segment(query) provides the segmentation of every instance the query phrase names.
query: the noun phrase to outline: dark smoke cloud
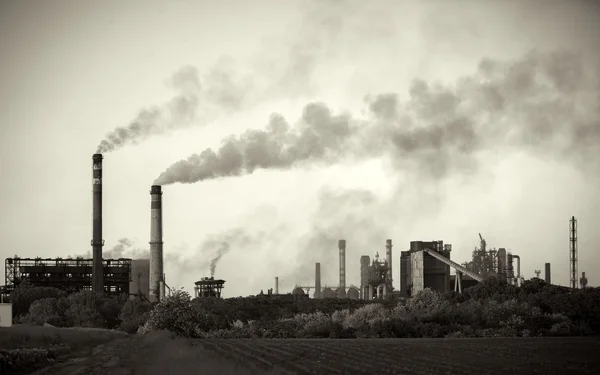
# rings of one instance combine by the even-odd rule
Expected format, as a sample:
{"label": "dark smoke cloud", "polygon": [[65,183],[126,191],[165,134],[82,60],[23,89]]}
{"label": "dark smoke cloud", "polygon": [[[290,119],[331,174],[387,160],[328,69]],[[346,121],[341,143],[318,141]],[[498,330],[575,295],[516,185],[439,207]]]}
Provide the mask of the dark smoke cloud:
{"label": "dark smoke cloud", "polygon": [[[334,42],[343,25],[345,7],[338,3],[310,2],[305,9],[300,26],[293,38],[285,43],[285,51],[282,59],[271,54],[272,44],[260,49],[257,55],[258,62],[247,72],[242,72],[231,57],[222,57],[202,76],[196,67],[186,66],[177,71],[171,79],[170,84],[177,94],[171,100],[164,104],[143,109],[128,125],[116,128],[101,141],[97,149],[96,153],[108,153],[129,144],[136,144],[154,135],[164,134],[176,129],[203,125],[224,113],[235,113],[258,104],[266,99],[280,96],[283,90],[287,96],[301,95],[311,89],[311,78],[321,56]],[[266,86],[262,81],[267,81]]]}
{"label": "dark smoke cloud", "polygon": [[310,103],[305,108],[302,118],[292,127],[281,115],[273,114],[265,130],[249,130],[239,136],[231,136],[223,140],[221,147],[216,151],[210,148],[171,165],[155,180],[154,184],[191,183],[214,178],[249,174],[258,169],[288,169],[301,164],[332,164],[346,157],[362,158],[385,155],[391,157],[398,169],[415,169],[421,174],[440,179],[452,172],[472,172],[477,169],[477,152],[515,148],[551,155],[587,157],[597,155],[600,136],[600,87],[597,77],[583,65],[582,56],[566,52],[542,53],[533,51],[518,61],[498,61],[483,59],[474,75],[460,78],[452,85],[415,80],[410,87],[408,99],[402,102],[394,93],[367,98],[372,118],[359,120],[348,114],[334,114],[324,103]]}

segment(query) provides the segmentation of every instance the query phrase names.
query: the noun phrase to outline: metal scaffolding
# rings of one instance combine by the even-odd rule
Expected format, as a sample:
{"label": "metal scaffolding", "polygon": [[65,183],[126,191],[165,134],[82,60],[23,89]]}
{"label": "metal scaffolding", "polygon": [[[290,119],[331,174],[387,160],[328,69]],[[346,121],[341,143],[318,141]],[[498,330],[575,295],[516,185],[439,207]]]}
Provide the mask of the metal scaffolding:
{"label": "metal scaffolding", "polygon": [[[5,290],[8,294],[16,287],[25,280],[36,286],[51,287],[63,290],[69,293],[92,289],[92,279],[93,259],[73,258],[64,259],[60,258],[51,259],[14,257],[5,259]],[[131,259],[102,259],[103,269],[104,292],[109,295],[129,294],[129,284],[131,280]]]}

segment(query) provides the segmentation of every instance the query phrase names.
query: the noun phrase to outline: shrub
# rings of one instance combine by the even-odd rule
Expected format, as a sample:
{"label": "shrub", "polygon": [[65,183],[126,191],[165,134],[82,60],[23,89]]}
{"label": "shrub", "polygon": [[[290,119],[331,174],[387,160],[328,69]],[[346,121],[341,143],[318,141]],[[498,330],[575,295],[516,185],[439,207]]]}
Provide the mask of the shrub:
{"label": "shrub", "polygon": [[46,287],[35,287],[27,281],[24,281],[11,292],[10,298],[13,305],[13,316],[17,318],[27,314],[32,303],[38,300],[46,298],[54,298],[58,299],[66,295],[65,293],[58,289]]}
{"label": "shrub", "polygon": [[20,372],[24,372],[36,367],[43,365],[56,358],[57,356],[70,350],[69,346],[63,345],[54,345],[46,348],[30,348],[6,350],[0,350],[0,367],[1,373]]}
{"label": "shrub", "polygon": [[177,290],[170,296],[158,303],[150,313],[148,320],[145,324],[138,332],[144,333],[161,330],[168,330],[177,334],[189,337],[203,337],[205,333],[212,329],[215,321],[212,315],[202,308],[199,304],[191,302],[189,294],[181,290]]}
{"label": "shrub", "polygon": [[105,320],[99,310],[99,307],[102,302],[99,295],[93,291],[82,291],[68,295],[68,308],[66,309],[65,316],[70,325],[77,327],[91,327],[100,328],[105,327]]}
{"label": "shrub", "polygon": [[442,338],[448,333],[445,327],[440,324],[432,322],[428,322],[422,323],[421,322],[416,325],[416,332],[418,337],[431,338]]}
{"label": "shrub", "polygon": [[118,317],[121,322],[120,325],[120,329],[129,333],[134,333],[138,331],[139,327],[143,325],[148,320],[152,306],[150,303],[139,299],[133,299],[126,302],[119,313]]}
{"label": "shrub", "polygon": [[332,317],[319,311],[318,311],[311,314],[299,314],[294,317],[294,321],[296,325],[297,333],[296,337],[315,338],[322,338],[329,337],[332,329]]}
{"label": "shrub", "polygon": [[63,298],[59,299],[52,297],[50,298],[45,298],[35,301],[30,305],[29,312],[26,319],[35,324],[42,324],[47,323],[56,326],[60,326],[64,325],[64,316],[66,308]]}
{"label": "shrub", "polygon": [[432,318],[438,315],[447,308],[449,307],[449,303],[442,294],[429,288],[425,288],[417,293],[407,301],[406,307],[409,312],[420,318]]}
{"label": "shrub", "polygon": [[373,303],[359,308],[346,318],[342,326],[344,329],[348,329],[353,331],[357,337],[378,337],[385,332],[387,327],[389,327],[390,316],[389,312],[380,304]]}

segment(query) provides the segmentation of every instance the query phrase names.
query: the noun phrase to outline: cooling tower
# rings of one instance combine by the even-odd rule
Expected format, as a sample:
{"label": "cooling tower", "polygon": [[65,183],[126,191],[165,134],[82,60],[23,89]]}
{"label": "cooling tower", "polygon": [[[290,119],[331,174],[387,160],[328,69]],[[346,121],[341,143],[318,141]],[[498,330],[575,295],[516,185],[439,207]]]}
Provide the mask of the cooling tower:
{"label": "cooling tower", "polygon": [[104,244],[104,240],[102,238],[102,161],[103,157],[102,154],[94,154],[93,157],[93,236],[91,242],[93,259],[92,274],[92,290],[101,293],[104,291],[103,282],[103,273],[102,248]]}
{"label": "cooling tower", "polygon": [[551,284],[551,264],[549,263],[545,263],[545,281],[547,284]]}
{"label": "cooling tower", "polygon": [[161,292],[161,283],[163,281],[163,249],[162,226],[162,195],[161,186],[153,185],[150,192],[151,196],[151,215],[150,238],[150,253],[149,297],[150,301],[152,302],[160,300]]}
{"label": "cooling tower", "polygon": [[345,258],[346,244],[346,240],[342,239],[338,241],[339,255],[339,286],[345,290],[346,282],[346,265]]}
{"label": "cooling tower", "polygon": [[321,297],[321,278],[320,263],[316,262],[318,263],[315,263],[315,287],[314,298],[316,299],[320,299]]}
{"label": "cooling tower", "polygon": [[388,267],[388,277],[390,284],[393,290],[393,284],[392,257],[392,240],[387,238],[386,243],[386,259]]}

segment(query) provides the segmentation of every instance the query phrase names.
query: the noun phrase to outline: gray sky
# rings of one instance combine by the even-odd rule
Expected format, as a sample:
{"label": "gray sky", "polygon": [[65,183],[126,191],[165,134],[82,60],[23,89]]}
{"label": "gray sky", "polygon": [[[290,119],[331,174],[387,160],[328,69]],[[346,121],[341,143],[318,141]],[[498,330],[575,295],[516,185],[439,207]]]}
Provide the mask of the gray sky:
{"label": "gray sky", "polygon": [[[0,256],[52,257],[86,253],[91,239],[91,157],[102,140],[119,127],[137,130],[137,142],[128,140],[104,157],[104,237],[107,251],[120,243],[132,253],[146,250],[149,236],[149,187],[171,164],[210,147],[218,151],[224,137],[266,127],[273,112],[282,115],[293,128],[310,101],[324,102],[334,113],[351,112],[351,123],[365,125],[348,142],[327,157],[293,166],[189,184],[175,183],[164,187],[164,233],[167,283],[191,290],[192,282],[210,273],[210,262],[218,253],[220,240],[231,242],[216,267],[215,276],[226,279],[226,296],[251,294],[273,286],[273,276],[279,276],[281,291],[290,290],[295,283],[310,284],[314,276],[314,261],[322,261],[323,284],[337,283],[337,239],[347,238],[347,284],[358,284],[360,255],[384,254],[385,238],[393,238],[396,288],[399,252],[412,240],[441,239],[454,245],[453,260],[467,262],[481,232],[491,247],[505,247],[521,257],[523,274],[528,278],[551,261],[554,282],[568,284],[568,219],[574,214],[579,220],[579,270],[586,272],[591,285],[600,283],[596,225],[600,220],[598,148],[600,88],[598,84],[600,8],[591,1],[471,1],[368,1],[221,1],[131,1],[127,2],[7,1],[0,1],[0,200]],[[466,154],[449,146],[427,151],[412,135],[427,133],[458,113],[471,115],[468,129],[480,136]],[[370,114],[366,95],[391,111],[394,107],[377,95],[397,93],[400,115]],[[502,107],[472,87],[484,78],[504,100]],[[460,109],[448,110],[447,91],[462,99]],[[403,133],[408,109],[418,133]],[[456,141],[447,131],[438,138],[453,145]],[[390,139],[395,147],[376,147],[382,139]],[[414,82],[415,78],[429,84],[430,92]]]}

